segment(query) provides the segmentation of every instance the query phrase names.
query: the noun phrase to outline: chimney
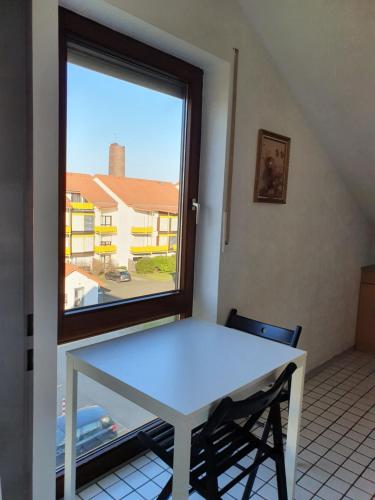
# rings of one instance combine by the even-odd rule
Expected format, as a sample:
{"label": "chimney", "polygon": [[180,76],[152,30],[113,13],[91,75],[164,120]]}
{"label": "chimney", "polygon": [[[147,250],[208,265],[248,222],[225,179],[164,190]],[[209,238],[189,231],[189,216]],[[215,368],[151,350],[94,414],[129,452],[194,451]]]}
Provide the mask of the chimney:
{"label": "chimney", "polygon": [[125,177],[125,147],[120,145],[116,143],[112,143],[109,147],[109,175],[120,177]]}

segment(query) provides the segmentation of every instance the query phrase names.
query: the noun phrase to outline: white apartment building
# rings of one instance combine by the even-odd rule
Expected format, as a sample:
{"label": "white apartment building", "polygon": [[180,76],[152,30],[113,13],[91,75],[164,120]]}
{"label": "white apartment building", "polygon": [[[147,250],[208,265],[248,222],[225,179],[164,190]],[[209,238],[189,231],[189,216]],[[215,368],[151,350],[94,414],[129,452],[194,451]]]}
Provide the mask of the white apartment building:
{"label": "white apartment building", "polygon": [[116,252],[116,245],[114,239],[116,238],[118,213],[117,208],[117,203],[94,182],[92,176],[88,174],[72,173],[67,173],[66,182],[66,261],[83,268],[92,269],[93,259],[96,258],[104,262],[109,262],[111,255]]}
{"label": "white apartment building", "polygon": [[145,256],[170,255],[176,253],[177,243],[179,190],[178,186],[170,182],[130,178],[125,176],[125,164],[124,147],[111,143],[110,150],[109,175],[93,175],[68,172],[66,179],[66,262],[91,270],[95,259],[107,265],[132,267],[136,260]]}

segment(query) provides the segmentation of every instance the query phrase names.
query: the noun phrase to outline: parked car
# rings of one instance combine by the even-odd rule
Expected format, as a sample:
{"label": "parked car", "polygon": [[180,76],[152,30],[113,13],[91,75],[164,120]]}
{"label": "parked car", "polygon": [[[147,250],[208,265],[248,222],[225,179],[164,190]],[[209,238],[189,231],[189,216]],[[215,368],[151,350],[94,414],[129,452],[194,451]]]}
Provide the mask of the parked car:
{"label": "parked car", "polygon": [[130,272],[124,269],[115,269],[105,273],[105,278],[108,280],[112,280],[118,282],[126,282],[131,281],[131,277]]}
{"label": "parked car", "polygon": [[[76,449],[77,456],[92,450],[116,437],[117,437],[117,425],[105,409],[97,405],[94,405],[78,409],[77,414]],[[57,468],[64,463],[65,447],[65,415],[57,417],[56,436],[56,454]]]}

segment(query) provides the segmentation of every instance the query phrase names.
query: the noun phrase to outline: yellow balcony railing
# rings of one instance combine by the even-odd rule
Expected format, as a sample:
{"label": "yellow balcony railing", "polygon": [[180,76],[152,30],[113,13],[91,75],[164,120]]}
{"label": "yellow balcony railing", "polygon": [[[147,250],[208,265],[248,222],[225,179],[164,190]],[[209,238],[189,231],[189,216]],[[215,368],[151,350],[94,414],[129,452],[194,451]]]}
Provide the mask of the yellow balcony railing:
{"label": "yellow balcony railing", "polygon": [[163,245],[155,246],[147,245],[149,246],[143,246],[137,247],[133,246],[129,248],[133,254],[143,254],[162,253],[167,253],[168,251],[168,247],[167,245]]}
{"label": "yellow balcony railing", "polygon": [[71,227],[67,225],[66,225],[65,229],[65,233],[67,234],[71,234]]}
{"label": "yellow balcony railing", "polygon": [[116,245],[96,245],[94,249],[96,254],[105,254],[114,253],[118,250],[117,249]]}
{"label": "yellow balcony railing", "polygon": [[153,227],[151,226],[144,226],[136,227],[138,226],[133,226],[131,229],[132,234],[141,234],[143,235],[148,234],[152,234],[153,230]]}
{"label": "yellow balcony railing", "polygon": [[95,232],[99,234],[116,234],[117,232],[117,227],[115,226],[95,226]]}
{"label": "yellow balcony railing", "polygon": [[70,256],[71,254],[71,249],[67,247],[65,249],[65,256]]}
{"label": "yellow balcony railing", "polygon": [[72,208],[78,210],[93,210],[94,208],[94,204],[89,202],[70,202]]}

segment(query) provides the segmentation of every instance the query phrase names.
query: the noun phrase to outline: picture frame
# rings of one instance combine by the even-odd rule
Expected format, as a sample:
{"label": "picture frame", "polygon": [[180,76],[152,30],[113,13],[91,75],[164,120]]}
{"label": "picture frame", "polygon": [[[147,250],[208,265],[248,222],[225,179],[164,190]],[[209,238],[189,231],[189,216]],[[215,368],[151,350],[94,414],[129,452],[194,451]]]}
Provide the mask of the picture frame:
{"label": "picture frame", "polygon": [[253,202],[277,203],[286,204],[290,149],[291,138],[263,129],[259,129],[258,138],[254,193]]}

